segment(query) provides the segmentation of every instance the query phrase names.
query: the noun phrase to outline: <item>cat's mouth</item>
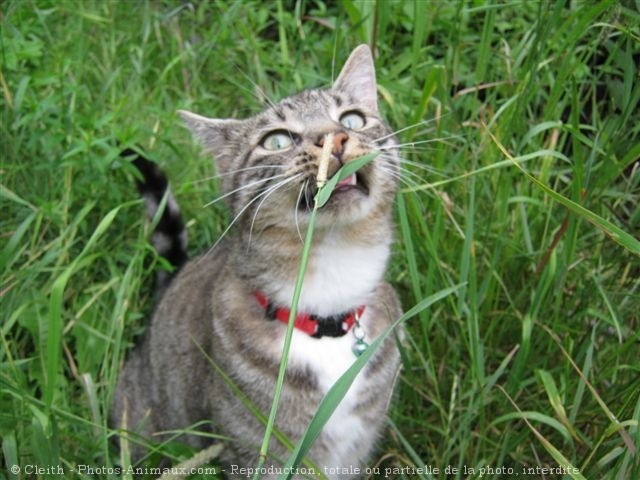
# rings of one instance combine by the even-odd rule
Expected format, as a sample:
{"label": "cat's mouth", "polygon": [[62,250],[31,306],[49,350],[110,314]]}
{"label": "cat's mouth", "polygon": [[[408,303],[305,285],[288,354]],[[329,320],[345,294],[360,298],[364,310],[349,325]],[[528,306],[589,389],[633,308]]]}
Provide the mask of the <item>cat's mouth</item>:
{"label": "cat's mouth", "polygon": [[[352,174],[338,183],[332,192],[329,200],[325,206],[339,202],[345,201],[355,195],[361,195],[368,196],[369,192],[368,186],[364,177],[361,173],[357,172]],[[298,207],[301,210],[309,210],[313,209],[314,203],[314,199],[318,191],[318,187],[314,184],[308,186],[300,197]]]}

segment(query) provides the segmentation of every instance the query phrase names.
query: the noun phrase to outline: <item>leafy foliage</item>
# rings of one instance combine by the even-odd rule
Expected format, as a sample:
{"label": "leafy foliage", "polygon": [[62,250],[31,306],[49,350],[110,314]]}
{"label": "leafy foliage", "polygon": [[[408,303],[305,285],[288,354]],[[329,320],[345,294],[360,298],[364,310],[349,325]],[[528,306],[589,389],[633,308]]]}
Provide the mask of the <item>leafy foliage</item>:
{"label": "leafy foliage", "polygon": [[[632,247],[640,236],[640,16],[629,2],[408,2],[347,0],[337,3],[312,0],[265,2],[92,2],[8,0],[1,11],[0,123],[2,260],[0,378],[0,429],[6,478],[23,478],[9,469],[14,465],[62,465],[69,476],[81,478],[77,465],[117,466],[120,462],[107,421],[108,407],[122,359],[141,330],[152,303],[153,271],[159,263],[150,246],[141,203],[135,196],[133,168],[119,156],[121,146],[140,145],[167,169],[187,220],[194,253],[212,245],[227,221],[225,210],[201,207],[217,194],[211,163],[201,155],[175,114],[180,107],[219,117],[244,116],[259,109],[263,99],[281,97],[308,86],[327,85],[354,45],[367,41],[375,50],[382,112],[397,129],[406,167],[404,189],[398,198],[398,239],[388,277],[400,292],[407,310],[432,294],[462,283],[464,287],[407,323],[408,337],[402,351],[404,368],[392,412],[390,435],[371,464],[379,469],[429,466],[458,468],[449,478],[474,478],[468,469],[553,467],[566,460],[586,478],[622,479],[640,477],[640,368],[638,362],[640,318],[640,262]],[[626,244],[618,244],[586,217],[599,218],[631,238]],[[158,447],[177,462],[195,453],[173,445]],[[514,160],[545,189],[514,167]],[[396,478],[411,477],[398,469]]]}

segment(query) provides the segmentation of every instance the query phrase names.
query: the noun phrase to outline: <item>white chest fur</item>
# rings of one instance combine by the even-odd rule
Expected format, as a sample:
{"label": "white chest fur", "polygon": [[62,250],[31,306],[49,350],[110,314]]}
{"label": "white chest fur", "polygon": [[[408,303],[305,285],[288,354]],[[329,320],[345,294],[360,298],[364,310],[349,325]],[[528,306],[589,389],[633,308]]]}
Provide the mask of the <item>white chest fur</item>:
{"label": "white chest fur", "polygon": [[[313,249],[311,255],[298,306],[299,312],[311,312],[319,316],[329,316],[343,313],[360,305],[366,305],[370,296],[382,278],[389,255],[390,248],[388,243],[364,246],[346,244],[339,236],[327,238]],[[284,285],[280,285],[274,296],[275,303],[289,306],[293,295],[294,283]]]}
{"label": "white chest fur", "polygon": [[[360,322],[365,333],[365,341],[370,342],[367,330],[368,313],[366,306],[371,301],[371,296],[383,275],[389,253],[389,245],[377,245],[365,248],[361,246],[351,248],[326,241],[316,249],[308,273],[305,278],[298,308],[299,312],[312,312],[319,316],[328,316],[343,313],[365,304],[365,310]],[[355,338],[351,331],[342,337],[325,337],[318,339],[298,331],[294,331],[290,356],[291,362],[310,369],[316,376],[320,389],[325,393],[352,364],[356,358],[352,350]],[[359,375],[354,382],[339,408],[346,414],[355,404],[360,386]],[[353,428],[347,422],[342,422],[345,434]],[[333,428],[331,420],[325,430]],[[332,418],[339,417],[336,412]]]}
{"label": "white chest fur", "polygon": [[[336,338],[326,337],[318,339],[311,337],[307,334],[295,331],[290,352],[290,362],[295,365],[305,365],[315,373],[321,391],[325,394],[352,364],[356,358],[352,351],[352,346],[355,340],[351,332],[341,337]],[[366,435],[366,427],[360,417],[354,413],[361,391],[365,387],[361,371],[334,413],[325,425],[322,433],[341,447],[331,452],[331,458],[325,460],[327,466],[336,467],[346,467],[354,462],[354,449],[361,443]],[[366,310],[361,322],[366,332]],[[371,339],[367,336],[364,340],[370,343]]]}
{"label": "white chest fur", "polygon": [[[343,313],[369,303],[372,295],[383,276],[390,250],[389,243],[370,245],[350,245],[337,235],[327,238],[313,249],[298,306],[299,312],[311,312],[319,316],[329,316]],[[353,363],[356,358],[352,351],[355,338],[351,332],[341,337],[325,337],[318,339],[298,331],[294,331],[290,353],[290,364],[308,368],[314,373],[321,391],[325,393]],[[355,380],[336,410],[323,429],[323,433],[341,445],[326,462],[327,466],[347,466],[354,461],[354,449],[366,434],[366,427],[360,417],[354,413],[360,393],[364,387],[362,371]],[[289,306],[293,295],[294,285],[280,285],[274,296],[275,303]],[[368,312],[366,308],[360,323],[367,335]],[[364,340],[371,343],[368,334]]]}

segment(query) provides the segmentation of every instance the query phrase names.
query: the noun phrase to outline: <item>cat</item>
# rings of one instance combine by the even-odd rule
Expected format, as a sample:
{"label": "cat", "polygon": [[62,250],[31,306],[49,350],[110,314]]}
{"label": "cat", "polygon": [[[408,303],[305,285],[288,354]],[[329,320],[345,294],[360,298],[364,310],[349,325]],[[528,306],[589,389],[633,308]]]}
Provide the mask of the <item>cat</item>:
{"label": "cat", "polygon": [[[377,150],[380,156],[338,184],[327,203],[319,209],[310,258],[303,285],[276,425],[294,444],[300,438],[326,392],[356,358],[353,347],[364,345],[353,332],[364,332],[363,342],[371,342],[402,312],[395,290],[383,279],[392,244],[392,211],[400,162],[393,133],[379,116],[374,62],[369,47],[360,44],[351,54],[331,88],[306,90],[268,106],[264,112],[247,119],[211,119],[185,111],[179,112],[196,138],[214,155],[223,193],[234,218],[231,232],[201,256],[185,262],[186,235],[178,206],[169,192],[166,211],[153,237],[160,254],[170,252],[181,268],[163,292],[144,338],[127,359],[117,385],[111,412],[111,423],[159,441],[169,438],[156,433],[185,428],[206,420],[205,431],[227,436],[221,458],[228,478],[235,478],[239,468],[255,467],[265,429],[212,366],[214,362],[266,416],[271,405],[302,248],[317,185],[318,163],[327,138],[332,144],[328,175],[329,179],[345,162]],[[352,474],[331,473],[363,468],[381,435],[400,361],[396,338],[389,337],[364,367],[307,455],[330,478],[353,478]],[[138,159],[144,178],[139,186],[152,216],[168,186],[154,163]],[[265,466],[279,465],[290,451],[273,439]],[[213,442],[205,436],[185,435],[180,440],[202,449]],[[140,459],[144,450],[134,445],[133,458]]]}

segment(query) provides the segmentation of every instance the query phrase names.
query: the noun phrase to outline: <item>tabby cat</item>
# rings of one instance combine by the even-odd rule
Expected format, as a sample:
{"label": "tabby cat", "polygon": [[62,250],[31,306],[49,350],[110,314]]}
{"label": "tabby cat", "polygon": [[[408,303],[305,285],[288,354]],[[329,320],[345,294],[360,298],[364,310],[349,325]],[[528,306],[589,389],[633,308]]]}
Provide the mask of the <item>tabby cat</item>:
{"label": "tabby cat", "polygon": [[[111,414],[112,423],[160,441],[168,437],[154,434],[188,427],[206,421],[205,431],[227,436],[222,456],[227,477],[235,478],[234,472],[256,466],[264,428],[211,365],[215,363],[262,412],[269,413],[302,249],[302,237],[308,225],[316,187],[319,160],[326,138],[330,139],[329,179],[346,162],[373,151],[381,151],[376,159],[338,184],[327,204],[319,210],[310,258],[301,294],[284,387],[276,421],[277,428],[295,443],[301,436],[327,390],[355,360],[358,348],[375,339],[402,312],[395,291],[383,279],[392,240],[392,205],[397,186],[399,162],[393,134],[379,116],[373,60],[368,46],[360,45],[351,54],[331,89],[309,89],[271,105],[263,112],[249,119],[212,119],[187,112],[180,113],[197,139],[213,154],[222,182],[222,189],[235,222],[232,232],[203,255],[185,263],[166,288],[157,306],[146,335],[127,360],[119,380]],[[382,430],[400,360],[395,339],[389,337],[362,371],[310,450],[309,458],[331,478],[353,478],[350,474],[330,474],[341,468],[363,468]],[[183,262],[186,237],[177,205],[171,196],[153,239],[159,252]],[[145,178],[140,187],[152,215],[166,189],[166,180],[152,163],[137,161]],[[288,456],[288,450],[273,439],[265,466],[277,465]],[[182,440],[201,449],[213,441],[205,436],[187,435]],[[134,458],[141,458],[141,448],[134,448]]]}

